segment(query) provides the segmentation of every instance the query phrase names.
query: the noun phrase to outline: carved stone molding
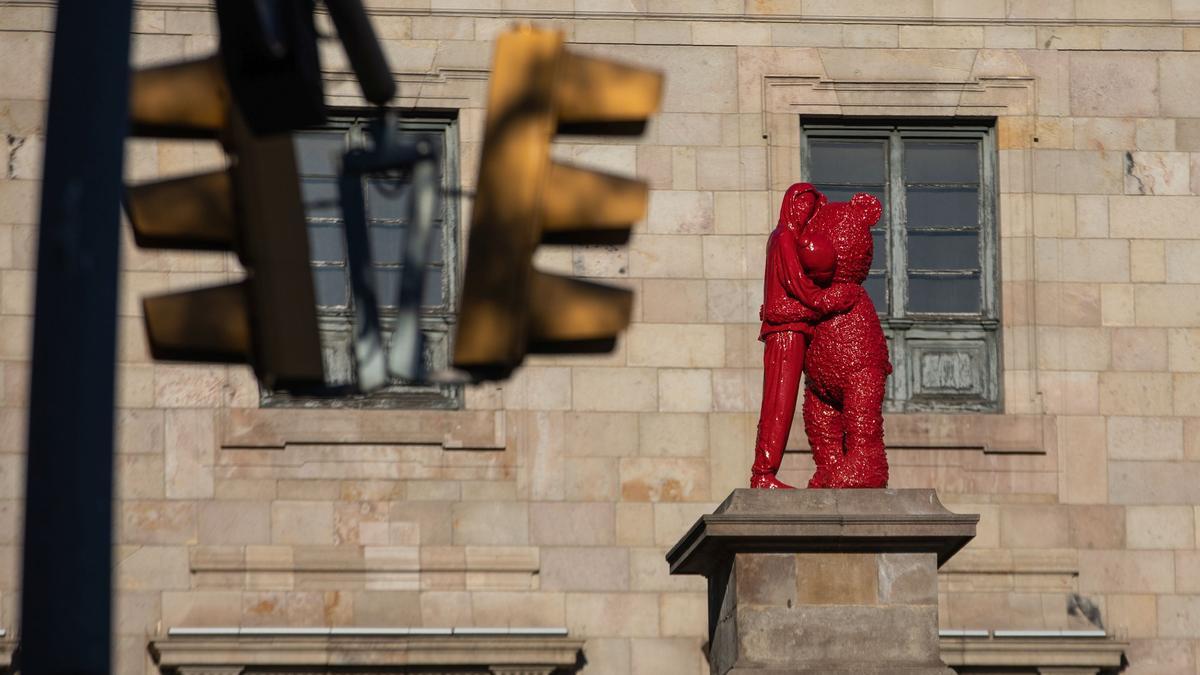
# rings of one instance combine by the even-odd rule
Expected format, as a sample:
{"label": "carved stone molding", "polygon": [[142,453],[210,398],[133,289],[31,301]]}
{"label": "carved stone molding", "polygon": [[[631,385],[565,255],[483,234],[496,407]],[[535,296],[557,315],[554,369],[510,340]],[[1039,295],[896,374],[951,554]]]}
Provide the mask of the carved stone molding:
{"label": "carved stone molding", "polygon": [[273,408],[236,408],[221,410],[219,419],[221,449],[282,449],[291,444],[345,445],[349,444],[396,445],[437,445],[454,450],[504,450],[506,446],[506,429],[504,413],[499,411],[404,411],[403,415],[390,411],[339,409]]}
{"label": "carved stone molding", "polygon": [[1034,114],[1035,106],[1034,90],[1035,78],[1025,75],[972,77],[964,80],[903,80],[833,79],[822,76],[802,75],[764,74],[761,79],[762,133],[767,138],[773,131],[767,117],[772,114],[808,114],[892,116],[916,117],[1025,116]]}
{"label": "carved stone molding", "polygon": [[561,636],[496,635],[492,636],[451,635],[440,636],[392,635],[373,637],[254,635],[221,636],[185,635],[153,640],[148,648],[161,673],[177,675],[253,675],[261,673],[309,675],[401,672],[410,674],[433,675],[474,673],[500,675],[564,675],[577,672],[584,641]]}
{"label": "carved stone molding", "polygon": [[964,637],[942,637],[940,641],[942,659],[960,674],[996,672],[996,668],[1005,668],[1004,672],[1032,675],[1093,675],[1119,672],[1127,644],[1103,638],[1075,638],[1053,637],[1025,639],[1004,639]]}

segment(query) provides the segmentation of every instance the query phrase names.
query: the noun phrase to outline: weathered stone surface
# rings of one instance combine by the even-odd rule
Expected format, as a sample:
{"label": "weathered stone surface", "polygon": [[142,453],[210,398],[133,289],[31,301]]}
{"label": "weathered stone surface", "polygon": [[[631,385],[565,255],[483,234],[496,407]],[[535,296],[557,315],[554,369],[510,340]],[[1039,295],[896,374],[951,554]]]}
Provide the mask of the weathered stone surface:
{"label": "weathered stone surface", "polygon": [[[943,539],[942,556],[948,557],[974,534],[976,516],[957,516],[944,509],[930,490],[812,490],[778,491],[736,489],[711,515],[703,517],[667,555],[674,574],[704,574],[708,579],[710,658],[713,673],[860,672],[950,673],[939,658],[937,576],[940,549],[930,543]],[[919,534],[911,528],[923,520],[928,529]]]}

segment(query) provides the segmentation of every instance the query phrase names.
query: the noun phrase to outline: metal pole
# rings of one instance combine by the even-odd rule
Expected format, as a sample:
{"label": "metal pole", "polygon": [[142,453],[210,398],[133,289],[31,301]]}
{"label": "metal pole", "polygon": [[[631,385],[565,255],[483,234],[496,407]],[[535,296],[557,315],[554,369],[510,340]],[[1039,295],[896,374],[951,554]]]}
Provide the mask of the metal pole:
{"label": "metal pole", "polygon": [[129,52],[132,0],[59,0],[57,10],[41,203],[30,400],[19,670],[25,675],[72,673],[91,675],[111,672],[113,414],[119,255],[119,210],[123,162],[123,143],[128,125]]}

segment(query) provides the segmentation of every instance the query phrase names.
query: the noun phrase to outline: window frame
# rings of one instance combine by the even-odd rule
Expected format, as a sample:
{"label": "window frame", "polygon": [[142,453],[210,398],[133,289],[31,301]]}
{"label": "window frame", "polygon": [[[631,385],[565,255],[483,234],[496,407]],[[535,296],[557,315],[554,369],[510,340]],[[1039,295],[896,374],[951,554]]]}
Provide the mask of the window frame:
{"label": "window frame", "polygon": [[[1000,251],[998,231],[998,157],[994,120],[969,118],[921,119],[854,119],[801,116],[800,121],[801,180],[811,182],[810,142],[815,139],[881,139],[885,140],[884,169],[887,221],[887,281],[888,305],[879,315],[887,339],[895,371],[888,382],[885,408],[892,412],[1001,412],[1003,404],[1001,380],[1002,360],[1000,321]],[[979,141],[979,247],[980,304],[978,313],[915,313],[908,308],[907,187],[904,174],[904,141],[970,139]],[[914,365],[918,357],[946,355],[948,368],[955,368],[954,361],[961,364],[964,353],[967,360],[977,359],[981,365],[975,370],[975,393],[924,390],[921,370]]]}
{"label": "window frame", "polygon": [[[422,306],[420,324],[427,337],[426,350],[435,368],[448,368],[460,289],[459,266],[462,227],[458,194],[460,187],[460,157],[459,122],[456,111],[426,110],[397,111],[403,132],[439,134],[443,140],[441,171],[443,222],[442,278],[445,306],[433,309]],[[270,389],[260,382],[260,407],[356,408],[457,410],[463,407],[463,385],[451,383],[423,384],[392,383],[372,393],[359,393],[351,386],[332,385],[318,391],[294,392]],[[318,328],[322,335],[322,352],[331,347],[351,354],[354,312],[353,297],[349,294],[345,308],[317,305]],[[353,108],[331,109],[327,124],[301,131],[343,131],[349,148],[357,126],[377,117],[379,111]],[[394,310],[380,307],[380,321],[385,340],[389,337],[394,320]],[[343,222],[340,216],[329,222]]]}

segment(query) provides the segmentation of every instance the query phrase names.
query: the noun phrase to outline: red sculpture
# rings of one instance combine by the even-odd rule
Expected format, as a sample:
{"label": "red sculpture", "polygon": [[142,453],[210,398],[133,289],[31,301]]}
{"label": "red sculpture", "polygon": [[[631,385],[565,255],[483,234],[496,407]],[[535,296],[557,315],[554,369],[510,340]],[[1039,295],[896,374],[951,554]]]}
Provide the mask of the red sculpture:
{"label": "red sculpture", "polygon": [[[791,185],[782,202],[779,222],[769,238],[760,337],[766,344],[764,356],[764,391],[751,478],[751,488],[790,488],[776,478],[794,414],[801,371],[807,376],[803,416],[817,469],[808,486],[812,488],[886,488],[888,469],[883,440],[882,404],[886,377],[891,371],[886,342],[873,304],[863,286],[874,253],[870,229],[881,215],[881,203],[869,194],[855,194],[850,202],[830,203],[808,183]],[[811,340],[805,363],[807,341]]]}

